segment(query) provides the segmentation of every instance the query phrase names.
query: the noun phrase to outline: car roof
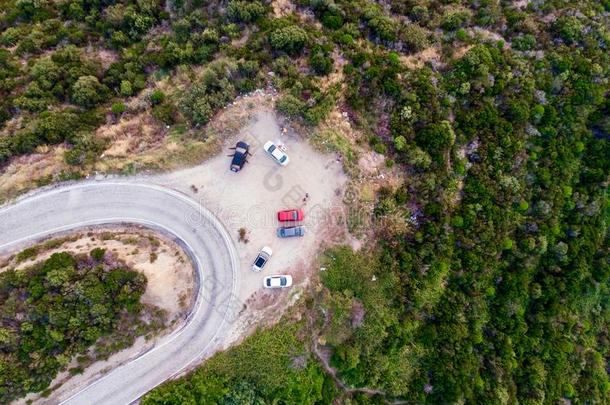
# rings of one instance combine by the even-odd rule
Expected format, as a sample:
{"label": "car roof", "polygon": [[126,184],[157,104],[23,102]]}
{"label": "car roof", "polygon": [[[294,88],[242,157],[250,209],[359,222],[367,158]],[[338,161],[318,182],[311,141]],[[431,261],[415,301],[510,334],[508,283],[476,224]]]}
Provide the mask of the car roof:
{"label": "car roof", "polygon": [[271,153],[275,158],[279,160],[281,158],[286,155],[280,150],[280,149],[276,147]]}
{"label": "car roof", "polygon": [[246,154],[244,153],[238,152],[236,151],[233,157],[233,163],[242,165],[241,164],[246,158]]}
{"label": "car roof", "polygon": [[[264,149],[273,155],[278,160],[282,157],[286,155],[274,142],[270,141],[269,141],[264,145]],[[273,151],[269,152],[270,147],[272,146],[274,147]]]}
{"label": "car roof", "polygon": [[271,285],[278,286],[282,285],[281,284],[281,279],[285,277],[286,276],[280,275],[276,276],[269,276],[269,278],[271,281]]}

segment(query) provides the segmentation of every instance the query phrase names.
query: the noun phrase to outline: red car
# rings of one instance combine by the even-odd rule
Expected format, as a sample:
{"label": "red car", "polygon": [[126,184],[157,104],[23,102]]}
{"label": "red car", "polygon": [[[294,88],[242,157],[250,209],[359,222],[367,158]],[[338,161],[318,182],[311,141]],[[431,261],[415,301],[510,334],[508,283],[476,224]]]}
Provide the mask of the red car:
{"label": "red car", "polygon": [[286,221],[302,221],[304,217],[304,212],[300,209],[294,209],[290,210],[286,210],[278,212],[277,217],[278,215],[278,220],[283,222]]}

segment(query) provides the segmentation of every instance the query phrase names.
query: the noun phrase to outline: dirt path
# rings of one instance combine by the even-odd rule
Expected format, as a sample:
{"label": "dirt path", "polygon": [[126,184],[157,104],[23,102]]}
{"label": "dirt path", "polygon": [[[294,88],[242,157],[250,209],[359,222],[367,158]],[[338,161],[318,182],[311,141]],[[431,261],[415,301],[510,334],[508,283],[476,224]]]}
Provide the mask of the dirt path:
{"label": "dirt path", "polygon": [[[349,387],[337,374],[337,370],[331,366],[329,361],[330,357],[330,351],[322,352],[319,346],[318,341],[320,334],[316,331],[314,318],[312,314],[308,312],[308,326],[311,332],[311,350],[326,372],[340,389],[347,394],[361,393],[372,396],[377,395],[383,396],[384,398],[388,397],[388,394],[382,390],[365,387]],[[410,404],[409,401],[396,400],[388,401],[386,399],[386,403],[394,405]]]}

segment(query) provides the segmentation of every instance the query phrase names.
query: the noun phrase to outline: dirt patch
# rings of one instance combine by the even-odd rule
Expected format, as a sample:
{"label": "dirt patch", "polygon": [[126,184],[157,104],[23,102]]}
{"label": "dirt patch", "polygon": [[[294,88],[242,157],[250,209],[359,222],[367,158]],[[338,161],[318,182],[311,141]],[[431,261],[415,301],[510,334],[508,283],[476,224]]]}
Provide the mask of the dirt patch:
{"label": "dirt patch", "polygon": [[88,59],[95,59],[99,60],[104,70],[106,70],[114,63],[119,62],[119,56],[117,52],[112,50],[104,49],[95,49],[90,46],[85,49],[85,54]]}
{"label": "dirt patch", "polygon": [[358,162],[358,166],[362,169],[363,172],[369,175],[377,175],[381,174],[380,170],[385,164],[385,156],[372,151],[362,155]]}
{"label": "dirt patch", "polygon": [[513,6],[518,9],[522,10],[526,8],[527,8],[528,4],[529,6],[530,0],[517,0],[513,1]]}
{"label": "dirt patch", "polygon": [[433,67],[440,67],[443,65],[441,61],[441,55],[440,50],[438,46],[433,46],[428,48],[409,56],[401,55],[399,57],[400,61],[404,64],[411,69],[419,69],[423,67],[427,63],[431,63]]}
{"label": "dirt patch", "polygon": [[275,0],[271,2],[271,4],[273,9],[274,17],[279,18],[284,17],[294,12],[295,8],[294,4],[289,0]]}
{"label": "dirt patch", "polygon": [[455,59],[459,59],[463,57],[471,48],[472,50],[473,45],[465,45],[454,50],[452,56]]}
{"label": "dirt patch", "polygon": [[223,142],[233,137],[247,126],[251,121],[257,117],[259,111],[268,111],[272,110],[278,97],[278,93],[271,87],[266,89],[259,89],[245,95],[237,97],[234,101],[223,108],[206,127],[206,136],[213,136],[218,138]]}
{"label": "dirt patch", "polygon": [[245,46],[247,42],[250,37],[251,31],[249,27],[247,27],[244,31],[244,33],[240,38],[232,39],[231,43],[231,47],[232,46],[237,48]]}

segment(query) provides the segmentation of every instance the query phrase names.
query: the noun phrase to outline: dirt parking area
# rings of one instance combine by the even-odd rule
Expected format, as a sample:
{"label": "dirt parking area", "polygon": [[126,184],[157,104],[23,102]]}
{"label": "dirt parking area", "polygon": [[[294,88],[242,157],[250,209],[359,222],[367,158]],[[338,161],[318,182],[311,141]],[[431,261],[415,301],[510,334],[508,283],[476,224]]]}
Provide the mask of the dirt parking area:
{"label": "dirt parking area", "polygon": [[[262,296],[280,297],[288,294],[277,291],[263,291],[263,277],[274,274],[291,274],[296,285],[304,285],[321,244],[344,240],[343,197],[347,178],[343,171],[341,163],[334,154],[322,154],[314,150],[301,136],[297,134],[270,109],[263,107],[258,109],[248,125],[226,140],[222,153],[201,165],[162,176],[157,180],[163,184],[180,190],[188,194],[214,213],[221,219],[234,239],[241,261],[241,274],[239,299],[249,306],[254,298]],[[304,237],[281,239],[275,235],[278,227],[277,210],[299,208],[304,209],[306,233]],[[250,146],[251,156],[242,171],[234,173],[229,170],[231,148],[239,140],[245,140]],[[274,162],[263,149],[263,144],[269,140],[282,145],[290,159],[289,165],[283,167]],[[263,271],[256,273],[251,270],[251,264],[263,246],[270,246],[274,253]],[[244,240],[240,240],[238,231],[242,228],[246,230]]]}

